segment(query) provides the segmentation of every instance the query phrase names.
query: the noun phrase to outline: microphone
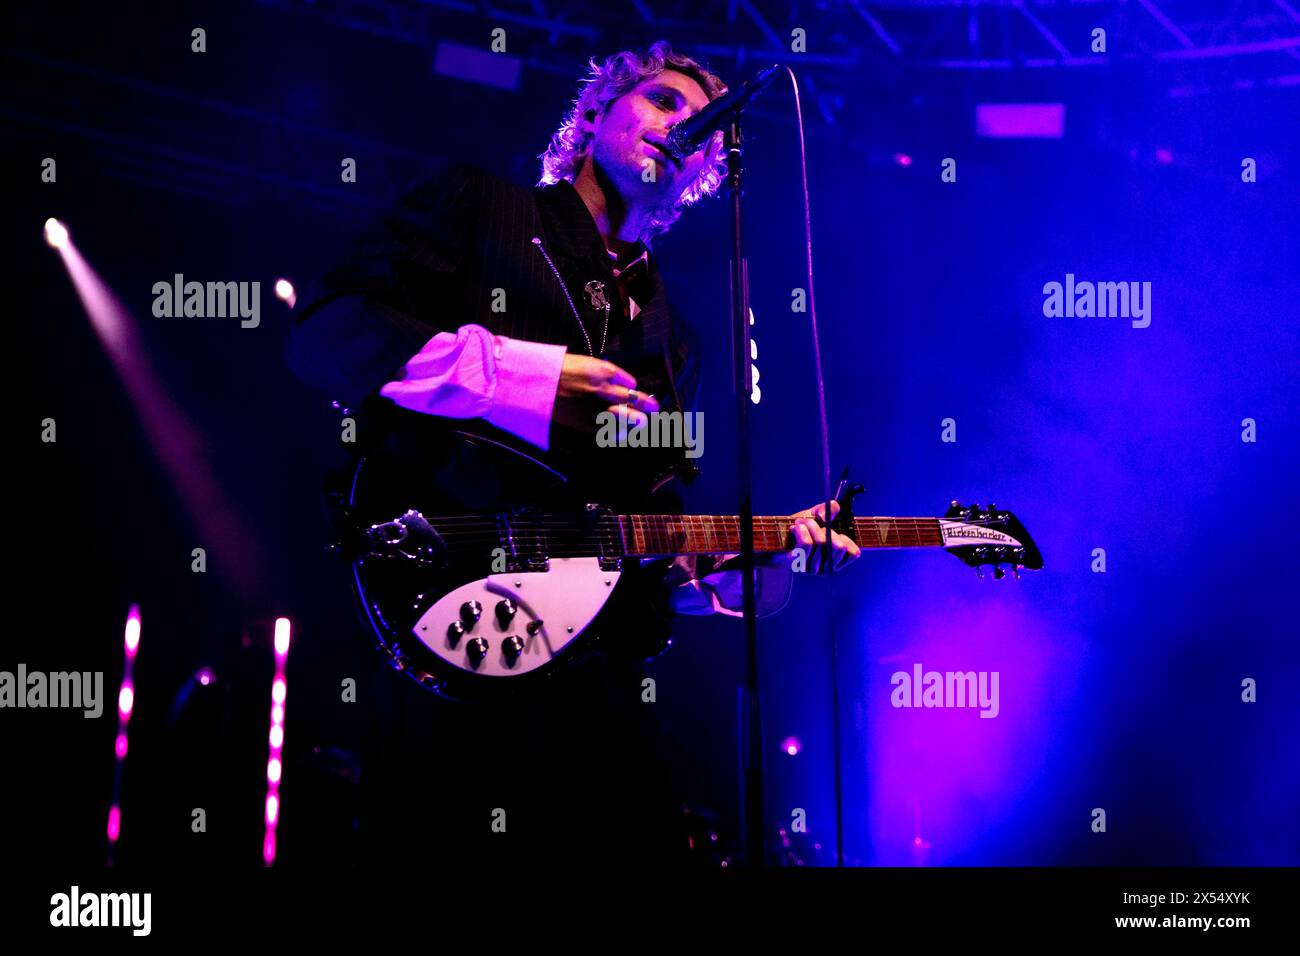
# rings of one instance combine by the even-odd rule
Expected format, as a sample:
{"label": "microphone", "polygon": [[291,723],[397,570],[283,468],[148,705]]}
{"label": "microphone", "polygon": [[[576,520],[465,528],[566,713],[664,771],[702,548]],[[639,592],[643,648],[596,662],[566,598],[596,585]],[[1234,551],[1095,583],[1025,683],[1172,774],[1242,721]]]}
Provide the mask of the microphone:
{"label": "microphone", "polygon": [[711,102],[696,114],[676,124],[668,130],[664,146],[670,154],[679,159],[683,159],[700,149],[712,134],[729,122],[733,112],[740,112],[764,88],[768,85],[782,67],[777,63],[761,71],[738,88]]}

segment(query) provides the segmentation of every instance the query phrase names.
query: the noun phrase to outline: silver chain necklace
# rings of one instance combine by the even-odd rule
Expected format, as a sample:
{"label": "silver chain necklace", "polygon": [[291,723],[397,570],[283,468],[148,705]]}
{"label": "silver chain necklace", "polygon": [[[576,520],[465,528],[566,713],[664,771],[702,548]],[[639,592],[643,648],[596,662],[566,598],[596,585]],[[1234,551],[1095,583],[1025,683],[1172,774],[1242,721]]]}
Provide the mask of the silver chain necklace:
{"label": "silver chain necklace", "polygon": [[592,299],[594,307],[600,308],[600,303],[603,303],[604,315],[604,325],[599,353],[594,350],[591,339],[569,292],[557,268],[538,237],[533,237],[531,241],[539,250],[547,262],[560,285],[587,344],[590,355],[603,354],[606,344],[610,318],[611,304],[603,295],[603,284],[594,280],[588,283],[585,290]]}

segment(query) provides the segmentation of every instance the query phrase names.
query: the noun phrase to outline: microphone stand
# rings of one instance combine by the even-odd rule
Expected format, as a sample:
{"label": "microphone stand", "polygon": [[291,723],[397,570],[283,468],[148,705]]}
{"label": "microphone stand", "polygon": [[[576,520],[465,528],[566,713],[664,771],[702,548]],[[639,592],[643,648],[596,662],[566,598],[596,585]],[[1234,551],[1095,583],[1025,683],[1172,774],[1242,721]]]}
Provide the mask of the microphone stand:
{"label": "microphone stand", "polygon": [[749,292],[743,247],[741,142],[740,113],[738,109],[725,129],[724,144],[728,174],[727,179],[730,200],[732,237],[731,286],[733,385],[735,404],[737,445],[736,473],[739,502],[740,552],[742,575],[742,608],[745,632],[746,664],[741,728],[743,763],[742,800],[747,865],[758,868],[765,866],[765,823],[763,789],[763,755],[757,643],[750,430],[749,423],[752,387],[751,338],[749,321]]}

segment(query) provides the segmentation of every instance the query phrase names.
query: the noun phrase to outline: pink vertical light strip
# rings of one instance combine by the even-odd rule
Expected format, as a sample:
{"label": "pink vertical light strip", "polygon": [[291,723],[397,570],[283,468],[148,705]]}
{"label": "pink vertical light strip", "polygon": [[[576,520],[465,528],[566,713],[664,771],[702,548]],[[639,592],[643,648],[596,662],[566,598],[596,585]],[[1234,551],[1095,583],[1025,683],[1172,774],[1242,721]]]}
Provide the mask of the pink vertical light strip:
{"label": "pink vertical light strip", "polygon": [[272,866],[276,857],[276,831],[280,814],[280,799],[279,792],[283,769],[282,758],[284,731],[285,704],[287,693],[285,670],[290,643],[291,626],[288,618],[278,618],[274,624],[275,675],[272,686],[272,701],[270,727],[268,736],[269,750],[267,769],[267,792],[265,804],[265,826],[263,848],[264,865]]}
{"label": "pink vertical light strip", "polygon": [[138,605],[132,604],[129,609],[124,634],[124,662],[123,675],[118,696],[118,708],[119,720],[115,743],[115,767],[112,797],[107,824],[107,836],[109,843],[108,864],[112,866],[114,850],[121,834],[121,812],[120,803],[123,768],[128,749],[128,727],[134,704],[133,664],[139,648],[141,633],[141,617]]}

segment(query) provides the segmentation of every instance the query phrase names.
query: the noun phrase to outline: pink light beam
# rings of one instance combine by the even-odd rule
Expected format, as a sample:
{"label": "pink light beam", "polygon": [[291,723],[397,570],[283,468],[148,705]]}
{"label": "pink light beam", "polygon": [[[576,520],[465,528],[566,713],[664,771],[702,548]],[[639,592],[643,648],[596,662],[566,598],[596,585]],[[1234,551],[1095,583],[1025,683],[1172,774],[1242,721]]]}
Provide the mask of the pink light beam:
{"label": "pink light beam", "polygon": [[288,618],[277,618],[274,625],[275,673],[272,687],[272,701],[270,727],[268,734],[269,752],[267,766],[267,792],[265,802],[265,826],[263,846],[263,865],[270,866],[274,864],[277,850],[276,831],[280,815],[281,803],[279,791],[283,773],[282,753],[284,740],[285,703],[287,696],[287,684],[285,673],[291,638],[291,625]]}

